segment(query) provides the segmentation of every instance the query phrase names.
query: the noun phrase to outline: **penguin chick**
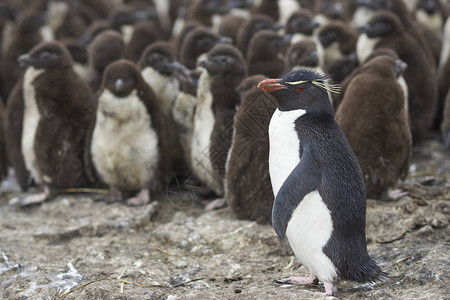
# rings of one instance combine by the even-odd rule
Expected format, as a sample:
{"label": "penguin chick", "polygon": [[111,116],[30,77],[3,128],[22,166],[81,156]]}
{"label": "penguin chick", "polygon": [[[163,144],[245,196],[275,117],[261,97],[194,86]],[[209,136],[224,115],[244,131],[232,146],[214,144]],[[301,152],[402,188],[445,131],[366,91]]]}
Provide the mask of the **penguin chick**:
{"label": "penguin chick", "polygon": [[448,13],[445,8],[443,4],[440,0],[418,0],[416,4],[414,14],[417,21],[418,21],[431,32],[437,37],[441,37],[443,27],[445,21],[448,16]]}
{"label": "penguin chick", "polygon": [[306,38],[311,39],[314,33],[315,29],[317,29],[320,24],[314,20],[314,17],[310,10],[303,9],[293,12],[287,21],[285,28],[285,33],[292,35],[291,43],[294,43],[298,41],[302,40]]}
{"label": "penguin chick", "polygon": [[44,30],[46,18],[43,14],[24,12],[18,16],[16,25],[13,31],[13,35],[2,57],[1,69],[3,96],[6,99],[22,73],[19,64],[17,60],[19,56],[28,52],[37,44],[45,39]]}
{"label": "penguin chick", "polygon": [[374,48],[387,47],[391,48],[397,52],[400,59],[404,61],[408,66],[404,74],[408,87],[409,103],[409,112],[414,143],[426,137],[429,129],[431,128],[436,111],[437,95],[437,85],[436,75],[430,65],[424,53],[416,50],[421,47],[405,30],[402,24],[397,16],[391,12],[380,10],[375,13],[369,23],[360,28],[364,33],[358,38],[357,47],[357,55],[360,62],[364,61]]}
{"label": "penguin chick", "polygon": [[213,46],[219,42],[223,42],[226,41],[206,27],[198,27],[200,28],[195,28],[190,32],[186,36],[181,46],[179,58],[180,63],[185,66],[189,69],[194,69],[196,66],[198,61],[201,60],[200,56],[208,52]]}
{"label": "penguin chick", "polygon": [[289,35],[282,36],[273,31],[265,30],[257,32],[251,39],[247,52],[248,71],[249,75],[263,74],[264,75],[270,77],[280,76],[284,70],[283,54],[289,45],[290,39]]}
{"label": "penguin chick", "polygon": [[152,44],[158,40],[158,34],[153,26],[151,21],[145,20],[146,21],[141,21],[133,25],[133,32],[129,42],[126,46],[124,54],[124,58],[137,63],[142,54],[146,47]]}
{"label": "penguin chick", "polygon": [[261,75],[254,75],[242,81],[237,89],[241,99],[241,103],[236,113],[234,121],[232,142],[226,165],[225,198],[228,204],[238,219],[254,220],[260,223],[269,223],[274,199],[270,184],[268,160],[269,154],[269,140],[267,134],[270,119],[277,105],[275,99],[257,88],[257,84],[266,78]]}
{"label": "penguin chick", "polygon": [[181,147],[179,139],[176,132],[176,126],[172,119],[172,108],[177,97],[180,93],[180,83],[175,73],[182,72],[183,67],[179,63],[175,61],[175,49],[173,45],[167,42],[157,42],[147,47],[142,55],[138,65],[142,75],[147,84],[152,88],[159,102],[161,110],[164,116],[166,133],[169,146],[167,150],[173,166],[178,170],[184,170],[183,151]]}
{"label": "penguin chick", "polygon": [[106,184],[110,187],[109,201],[117,201],[122,199],[122,192],[140,191],[136,197],[127,199],[127,205],[141,205],[150,202],[150,189],[154,191],[161,186],[167,175],[167,167],[164,155],[165,147],[164,125],[158,102],[153,92],[143,79],[137,67],[131,62],[124,60],[119,60],[109,65],[105,70],[97,102],[96,113],[92,123],[87,145],[85,160],[88,167],[91,180],[95,180],[95,173]]}
{"label": "penguin chick", "polygon": [[285,65],[285,74],[295,69],[303,67],[309,68],[318,71],[322,72],[319,63],[319,57],[315,41],[309,40],[303,40],[290,45],[286,52],[284,57]]}
{"label": "penguin chick", "polygon": [[87,84],[76,73],[73,69],[73,62],[69,53],[63,45],[58,42],[43,42],[34,47],[30,52],[19,57],[20,64],[27,66],[24,76],[22,88],[23,100],[22,125],[20,139],[21,150],[26,168],[31,174],[36,184],[44,186],[44,193],[30,196],[25,199],[22,204],[26,205],[44,201],[50,194],[50,190],[81,187],[87,186],[88,182],[83,161],[84,149],[84,143],[93,111],[93,105],[91,92]]}
{"label": "penguin chick", "polygon": [[[434,69],[437,61],[439,61],[439,49],[432,49],[431,45],[434,44],[434,39],[433,35],[426,31],[424,26],[414,19],[412,14],[407,10],[404,0],[359,0],[357,3],[357,8],[355,14],[357,14],[361,7],[364,12],[364,17],[359,21],[355,28],[359,28],[370,21],[377,10],[386,10],[391,12],[397,16],[404,27],[404,30],[408,32],[418,44],[420,51],[418,52],[424,52],[430,66]],[[438,52],[433,52],[437,50]]]}
{"label": "penguin chick", "polygon": [[386,199],[388,189],[394,186],[400,178],[404,180],[408,173],[412,152],[412,138],[409,123],[407,91],[405,86],[398,80],[407,65],[400,60],[395,60],[385,54],[375,58],[364,64],[349,84],[343,100],[336,113],[336,120],[344,132],[357,158],[363,173],[367,192],[370,198]]}
{"label": "penguin chick", "polygon": [[95,38],[89,46],[89,60],[91,72],[91,78],[90,85],[93,92],[97,91],[100,87],[102,79],[104,69],[111,63],[122,58],[124,54],[125,49],[125,45],[121,35],[113,30],[108,30],[100,33]]}
{"label": "penguin chick", "polygon": [[100,19],[101,20],[96,20],[91,23],[86,29],[82,36],[80,37],[80,41],[85,44],[87,45],[91,43],[98,34],[109,29],[109,24],[108,20]]}
{"label": "penguin chick", "polygon": [[266,15],[259,14],[255,14],[245,22],[239,30],[237,34],[236,47],[240,50],[242,54],[246,57],[248,46],[251,39],[258,31],[264,30],[268,30],[277,31],[279,27],[272,18]]}
{"label": "penguin chick", "polygon": [[[344,22],[340,21],[333,21],[324,26],[318,33],[318,38],[324,50],[324,63],[323,68],[330,74],[329,68],[335,63],[342,64],[342,60],[356,50],[356,45],[358,37],[357,32]],[[341,79],[345,77],[345,75],[340,75]],[[340,68],[335,68],[338,72]]]}
{"label": "penguin chick", "polygon": [[262,0],[255,3],[252,13],[252,15],[259,14],[265,15],[271,17],[274,21],[278,21],[280,18],[280,11],[279,2],[281,1],[275,0]]}
{"label": "penguin chick", "polygon": [[231,137],[233,125],[233,120],[236,108],[240,101],[239,96],[234,90],[246,75],[244,58],[237,48],[230,45],[218,44],[211,49],[203,60],[198,64],[205,69],[201,75],[197,92],[197,104],[194,117],[191,151],[191,166],[195,175],[219,196],[224,196],[225,161],[231,144]]}
{"label": "penguin chick", "polygon": [[[394,60],[398,60],[399,58],[398,54],[391,48],[385,48],[381,47],[383,48],[378,48],[373,51],[365,60],[362,65],[358,63],[358,65],[340,84],[340,94],[333,94],[333,102],[336,112],[342,100],[345,95],[348,85],[352,81],[354,77],[360,73],[363,65],[372,59],[376,57],[385,55],[389,56]],[[400,76],[399,79],[407,90],[407,86],[406,82],[402,76]]]}
{"label": "penguin chick", "polygon": [[386,275],[377,265],[367,252],[365,233],[366,193],[363,177],[356,158],[347,141],[344,134],[334,119],[333,108],[328,98],[327,90],[336,89],[326,84],[326,77],[319,73],[305,69],[298,69],[287,74],[281,79],[267,79],[259,83],[258,87],[274,96],[279,104],[269,123],[269,171],[275,198],[272,215],[272,220],[275,231],[280,238],[286,236],[296,257],[311,273],[310,277],[290,277],[276,280],[280,283],[307,284],[316,283],[320,280],[324,283],[326,296],[336,294],[335,282],[339,279],[343,279],[360,282],[373,282]]}
{"label": "penguin chick", "polygon": [[193,0],[189,7],[187,15],[187,20],[194,20],[198,21],[205,26],[210,28],[214,33],[218,33],[218,28],[221,21],[221,16],[226,14],[231,8],[227,0]]}

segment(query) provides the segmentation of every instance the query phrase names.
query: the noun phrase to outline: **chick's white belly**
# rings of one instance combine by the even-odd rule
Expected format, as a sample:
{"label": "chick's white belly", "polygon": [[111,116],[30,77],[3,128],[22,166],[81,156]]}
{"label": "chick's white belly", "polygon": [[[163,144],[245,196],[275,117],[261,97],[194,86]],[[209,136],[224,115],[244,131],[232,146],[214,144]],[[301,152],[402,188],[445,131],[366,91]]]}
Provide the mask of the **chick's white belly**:
{"label": "chick's white belly", "polygon": [[[130,111],[128,112],[119,106],[115,106],[110,103],[100,103],[100,108],[98,112],[95,126],[91,143],[91,150],[92,160],[97,172],[107,184],[121,189],[128,190],[140,189],[147,184],[154,178],[160,156],[158,148],[158,137],[156,131],[150,126],[151,120],[142,104],[133,99],[128,102],[126,106]],[[104,113],[103,108],[106,110],[111,109],[113,116]],[[127,114],[134,115],[129,119]],[[131,110],[135,105],[136,109]]]}
{"label": "chick's white belly", "polygon": [[317,190],[306,195],[299,205],[293,213],[292,217],[287,226],[286,235],[293,251],[300,262],[322,281],[332,282],[337,275],[336,268],[328,256],[323,252],[323,248],[330,238],[333,230],[331,214]]}

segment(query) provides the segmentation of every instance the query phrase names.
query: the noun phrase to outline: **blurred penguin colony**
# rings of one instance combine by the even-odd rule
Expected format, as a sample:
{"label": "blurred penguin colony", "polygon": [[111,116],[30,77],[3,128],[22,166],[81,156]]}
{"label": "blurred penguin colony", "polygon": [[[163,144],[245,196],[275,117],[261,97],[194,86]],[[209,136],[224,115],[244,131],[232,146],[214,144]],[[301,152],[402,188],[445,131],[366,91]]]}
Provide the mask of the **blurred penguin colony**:
{"label": "blurred penguin colony", "polygon": [[182,186],[196,186],[200,192],[218,198],[212,205],[228,204],[238,217],[264,223],[270,220],[273,198],[268,170],[268,124],[277,104],[273,97],[256,88],[258,83],[267,78],[276,78],[298,67],[309,68],[328,75],[330,83],[342,85],[340,94],[329,95],[335,109],[335,118],[345,133],[362,169],[369,197],[385,199],[396,182],[408,176],[412,145],[439,131],[443,146],[450,149],[450,29],[449,0],[107,0],[1,0],[0,5],[0,88],[1,96],[0,171],[3,179],[10,167],[22,189],[37,185],[43,192],[28,196],[23,204],[38,203],[68,188],[102,187],[110,190],[106,196],[111,202],[124,200],[130,205],[146,204],[152,195],[165,191],[175,177]]}

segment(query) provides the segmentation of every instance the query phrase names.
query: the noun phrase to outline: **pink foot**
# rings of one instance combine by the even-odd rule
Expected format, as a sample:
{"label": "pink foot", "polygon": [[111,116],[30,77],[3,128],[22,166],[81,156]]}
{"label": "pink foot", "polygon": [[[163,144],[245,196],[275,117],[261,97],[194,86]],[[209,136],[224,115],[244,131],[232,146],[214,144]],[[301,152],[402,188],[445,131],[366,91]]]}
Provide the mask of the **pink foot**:
{"label": "pink foot", "polygon": [[308,277],[288,277],[276,279],[275,280],[276,283],[287,284],[295,284],[299,285],[314,284],[318,284],[318,278],[314,275],[312,274]]}
{"label": "pink foot", "polygon": [[325,293],[328,296],[337,296],[337,289],[335,285],[331,282],[328,282],[324,281]]}
{"label": "pink foot", "polygon": [[226,206],[226,202],[225,198],[218,198],[210,202],[205,206],[205,210],[207,211],[211,211],[212,210],[221,208]]}
{"label": "pink foot", "polygon": [[387,193],[388,198],[395,201],[402,197],[407,195],[408,193],[407,191],[403,192],[402,190],[398,189],[394,190],[389,190]]}
{"label": "pink foot", "polygon": [[127,205],[132,206],[139,206],[144,205],[150,202],[150,196],[149,189],[145,188],[143,188],[139,193],[136,197],[130,198],[126,200]]}
{"label": "pink foot", "polygon": [[50,195],[50,190],[48,186],[44,186],[43,192],[41,193],[30,195],[26,196],[20,203],[20,206],[24,207],[36,204],[43,203]]}

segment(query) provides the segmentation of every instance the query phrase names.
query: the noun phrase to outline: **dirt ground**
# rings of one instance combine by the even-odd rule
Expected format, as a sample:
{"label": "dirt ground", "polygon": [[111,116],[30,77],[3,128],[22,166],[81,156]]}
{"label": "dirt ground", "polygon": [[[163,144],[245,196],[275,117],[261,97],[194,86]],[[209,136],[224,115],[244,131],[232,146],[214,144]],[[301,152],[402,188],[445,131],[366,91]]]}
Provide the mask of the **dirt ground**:
{"label": "dirt ground", "polygon": [[[281,243],[270,225],[259,225],[254,222],[237,220],[229,208],[206,212],[197,204],[201,200],[196,195],[170,188],[167,193],[145,207],[128,207],[120,203],[109,204],[95,201],[93,194],[64,194],[39,206],[21,208],[15,203],[23,194],[5,190],[5,184],[0,200],[0,299],[54,299],[76,287],[95,280],[110,278],[116,279],[97,281],[63,297],[67,299],[324,299],[323,286],[292,286],[273,283],[274,278],[292,275],[308,275],[307,270],[295,261],[286,246]],[[390,278],[380,283],[362,285],[350,282],[339,282],[339,299],[450,299],[449,277],[450,267],[450,231],[448,226],[450,215],[450,154],[444,150],[436,138],[415,147],[410,177],[397,186],[410,194],[394,201],[386,202],[368,199],[367,222],[368,250],[385,272],[389,272]],[[117,278],[138,284],[163,286],[157,287],[141,286],[118,281]],[[195,279],[201,280],[182,284]]]}

